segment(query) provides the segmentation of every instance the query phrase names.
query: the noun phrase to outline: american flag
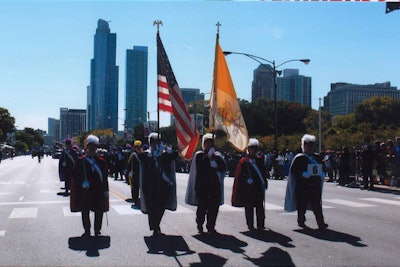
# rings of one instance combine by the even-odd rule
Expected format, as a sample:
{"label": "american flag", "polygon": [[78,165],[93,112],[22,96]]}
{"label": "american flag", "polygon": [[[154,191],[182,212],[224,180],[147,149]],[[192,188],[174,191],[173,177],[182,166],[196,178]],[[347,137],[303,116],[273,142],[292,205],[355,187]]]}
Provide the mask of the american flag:
{"label": "american flag", "polygon": [[188,160],[191,159],[198,143],[199,135],[194,123],[188,111],[180,89],[174,74],[158,32],[157,33],[157,52],[158,74],[158,107],[159,111],[165,111],[174,114],[177,139],[178,143],[178,149],[180,154],[183,158]]}

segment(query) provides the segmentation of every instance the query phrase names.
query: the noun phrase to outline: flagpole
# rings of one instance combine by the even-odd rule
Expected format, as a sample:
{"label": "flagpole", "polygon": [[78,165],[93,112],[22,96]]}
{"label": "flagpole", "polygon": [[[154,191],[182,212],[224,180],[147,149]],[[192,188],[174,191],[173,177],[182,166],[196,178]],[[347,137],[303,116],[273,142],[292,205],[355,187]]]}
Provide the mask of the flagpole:
{"label": "flagpole", "polygon": [[[158,140],[160,140],[160,113],[158,100],[158,96],[157,97],[157,128]],[[152,25],[157,27],[157,37],[159,37],[159,27],[160,25],[163,26],[163,24],[161,20],[155,20]],[[158,47],[157,48],[157,67],[159,63],[159,61],[158,63],[159,57],[158,55],[159,51]],[[156,88],[158,88],[158,78],[157,76],[156,82],[157,80]],[[157,94],[158,94],[158,90],[157,89]],[[158,42],[157,41],[157,45],[158,46]],[[157,74],[158,75],[158,71]]]}
{"label": "flagpole", "polygon": [[[216,93],[217,83],[217,79],[216,79],[218,71],[217,70],[218,62],[215,62],[214,64],[213,83],[211,96],[213,101],[214,106],[216,106],[217,97]],[[218,59],[218,53],[219,35],[219,29],[222,24],[218,21],[216,25],[217,27],[216,41],[215,50],[215,61],[219,60]],[[214,128],[212,132],[213,136],[213,139],[215,139],[215,132]],[[215,123],[215,118],[213,118],[213,128]],[[213,108],[212,105],[211,108]]]}

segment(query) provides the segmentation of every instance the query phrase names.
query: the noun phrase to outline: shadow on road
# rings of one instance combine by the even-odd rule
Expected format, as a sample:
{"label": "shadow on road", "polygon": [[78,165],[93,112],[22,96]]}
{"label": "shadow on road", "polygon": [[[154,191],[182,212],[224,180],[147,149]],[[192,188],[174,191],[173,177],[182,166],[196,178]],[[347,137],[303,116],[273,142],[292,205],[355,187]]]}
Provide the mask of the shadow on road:
{"label": "shadow on road", "polygon": [[224,258],[214,254],[208,253],[200,253],[198,254],[201,261],[200,263],[190,263],[190,265],[188,266],[194,267],[209,266],[220,267],[224,266],[227,261],[228,260]]}
{"label": "shadow on road", "polygon": [[108,248],[110,247],[110,237],[108,236],[91,236],[89,237],[70,237],[68,241],[69,248],[73,250],[80,251],[86,251],[86,255],[89,257],[97,257],[100,255],[98,250]]}
{"label": "shadow on road", "polygon": [[149,250],[148,253],[151,254],[163,254],[167,256],[173,257],[192,254],[196,252],[191,251],[183,237],[179,236],[161,235],[157,235],[159,236],[154,236],[144,237],[144,240]]}
{"label": "shadow on road", "polygon": [[259,266],[295,266],[289,254],[285,251],[279,248],[275,247],[271,247],[266,251],[264,252],[262,257],[258,258],[250,258],[246,256],[245,259],[253,263],[254,265]]}
{"label": "shadow on road", "polygon": [[207,244],[216,248],[226,249],[230,250],[235,253],[242,253],[245,251],[241,248],[247,246],[246,242],[242,241],[231,235],[217,234],[200,234],[192,236],[202,242]]}
{"label": "shadow on road", "polygon": [[335,231],[330,229],[320,230],[316,230],[309,228],[307,229],[300,229],[294,230],[294,231],[311,236],[318,239],[334,242],[344,242],[356,247],[366,247],[367,245],[361,243],[361,238],[359,237],[344,233]]}
{"label": "shadow on road", "polygon": [[296,247],[293,245],[289,243],[293,240],[292,239],[286,236],[279,233],[273,231],[269,229],[270,230],[256,231],[251,231],[241,232],[242,234],[255,239],[266,242],[273,243],[277,243],[285,247],[291,248]]}

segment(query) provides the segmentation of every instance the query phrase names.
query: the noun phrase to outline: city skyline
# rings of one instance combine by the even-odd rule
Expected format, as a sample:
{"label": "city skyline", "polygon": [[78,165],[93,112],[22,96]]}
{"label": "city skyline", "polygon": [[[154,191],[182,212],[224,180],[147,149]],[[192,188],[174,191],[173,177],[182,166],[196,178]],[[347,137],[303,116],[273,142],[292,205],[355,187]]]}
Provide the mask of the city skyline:
{"label": "city skyline", "polygon": [[[161,19],[163,23],[159,30],[177,80],[182,88],[198,88],[207,96],[211,89],[215,45],[216,23],[220,21],[220,44],[223,50],[248,53],[281,63],[291,59],[306,58],[312,59],[309,65],[293,62],[284,65],[280,69],[299,69],[301,74],[312,78],[312,108],[317,109],[319,100],[328,94],[331,83],[343,82],[355,84],[372,84],[390,81],[393,86],[400,87],[400,75],[397,70],[400,62],[400,53],[397,48],[400,41],[399,29],[395,27],[400,17],[400,10],[385,14],[385,3],[311,3],[203,1],[151,1],[147,2],[125,1],[116,2],[106,1],[95,2],[31,1],[0,1],[0,22],[3,26],[3,41],[0,45],[0,71],[2,75],[0,86],[0,107],[6,108],[16,120],[17,129],[29,127],[48,131],[47,126],[48,118],[58,118],[59,108],[86,109],[86,89],[90,82],[90,61],[93,57],[93,39],[98,19],[108,20],[112,32],[117,34],[117,65],[119,69],[118,129],[123,131],[125,100],[126,50],[134,46],[147,46],[149,55],[148,74],[148,110],[153,121],[156,117],[156,85],[157,81],[156,54],[156,28],[152,25],[154,20]],[[230,55],[227,60],[238,98],[250,101],[253,72],[259,64],[241,55]],[[162,113],[161,126],[169,125],[169,114]]]}

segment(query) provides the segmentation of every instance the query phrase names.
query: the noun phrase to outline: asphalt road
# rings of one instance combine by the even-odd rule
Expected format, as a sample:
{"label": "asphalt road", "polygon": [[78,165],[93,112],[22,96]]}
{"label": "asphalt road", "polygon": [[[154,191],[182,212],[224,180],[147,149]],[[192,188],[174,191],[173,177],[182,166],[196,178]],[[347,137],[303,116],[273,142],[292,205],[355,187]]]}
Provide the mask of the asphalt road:
{"label": "asphalt road", "polygon": [[110,209],[103,221],[102,236],[85,240],[80,237],[83,232],[80,214],[69,212],[69,197],[61,196],[63,183],[59,182],[57,168],[58,161],[49,157],[38,163],[36,158],[22,156],[9,160],[4,160],[0,165],[0,266],[7,266],[400,266],[399,251],[400,195],[395,192],[365,191],[353,188],[339,187],[332,183],[325,183],[323,197],[324,213],[329,229],[322,231],[314,230],[317,227],[313,213],[308,211],[306,224],[310,226],[310,230],[299,229],[296,222],[296,213],[286,213],[283,209],[286,181],[270,180],[266,198],[266,230],[253,233],[247,230],[243,209],[232,207],[230,201],[233,179],[226,177],[225,182],[225,205],[221,206],[217,221],[216,229],[220,234],[215,236],[197,233],[195,219],[196,207],[184,204],[184,195],[186,190],[187,174],[177,174],[178,209],[174,212],[166,212],[161,223],[161,230],[165,235],[153,239],[146,217],[129,203],[130,191],[127,183],[109,178],[110,188]]}

